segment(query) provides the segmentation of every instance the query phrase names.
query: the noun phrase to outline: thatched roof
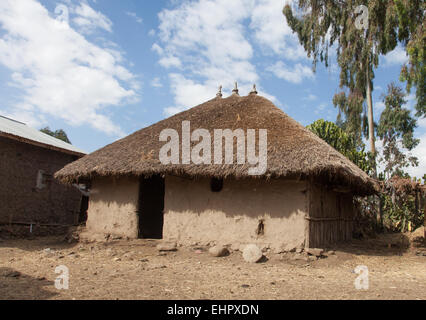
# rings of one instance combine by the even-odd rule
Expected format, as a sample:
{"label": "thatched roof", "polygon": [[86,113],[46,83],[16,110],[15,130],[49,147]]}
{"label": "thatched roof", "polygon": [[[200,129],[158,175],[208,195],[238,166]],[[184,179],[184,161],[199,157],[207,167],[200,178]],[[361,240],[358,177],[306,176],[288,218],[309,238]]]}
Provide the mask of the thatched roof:
{"label": "thatched roof", "polygon": [[375,181],[344,156],[290,117],[266,98],[253,94],[244,97],[234,94],[226,98],[218,97],[140,130],[124,138],[102,148],[68,165],[56,173],[55,177],[66,183],[88,180],[101,176],[153,175],[158,173],[190,176],[227,177],[243,178],[248,176],[247,170],[251,165],[240,165],[236,163],[229,165],[196,165],[192,163],[185,165],[163,165],[159,160],[159,151],[165,143],[159,141],[160,131],[168,128],[175,129],[182,138],[182,121],[190,121],[192,131],[198,128],[209,129],[213,141],[213,129],[234,129],[241,128],[247,133],[247,129],[267,129],[268,148],[267,159],[267,170],[263,176],[249,176],[256,178],[273,178],[282,177],[304,179],[314,179],[330,185],[337,185],[349,188],[357,194],[372,194],[377,187]]}

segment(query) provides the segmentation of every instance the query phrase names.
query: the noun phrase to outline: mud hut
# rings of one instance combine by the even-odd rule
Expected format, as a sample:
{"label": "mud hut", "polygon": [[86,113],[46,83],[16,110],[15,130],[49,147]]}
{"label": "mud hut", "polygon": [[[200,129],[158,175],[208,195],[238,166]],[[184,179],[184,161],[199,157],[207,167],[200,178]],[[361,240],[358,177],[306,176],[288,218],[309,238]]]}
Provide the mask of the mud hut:
{"label": "mud hut", "polygon": [[[84,157],[60,170],[55,176],[65,183],[91,182],[91,195],[88,214],[87,231],[92,234],[112,234],[134,238],[162,238],[176,241],[183,244],[206,244],[214,242],[231,245],[254,243],[271,247],[277,251],[290,250],[297,247],[317,247],[351,238],[354,214],[353,195],[368,195],[375,192],[376,184],[364,172],[342,155],[254,90],[247,96],[240,96],[236,88],[231,96],[223,99],[221,93],[211,100],[140,130]],[[190,122],[191,130],[203,128],[213,136],[216,129],[229,129],[235,134],[237,129],[241,129],[248,138],[248,130],[255,129],[258,136],[261,129],[267,130],[267,168],[262,174],[254,175],[247,174],[250,164],[237,162],[237,151],[231,164],[214,162],[206,164],[186,163],[183,156],[184,142],[179,145],[179,163],[163,164],[159,155],[165,143],[159,136],[166,130],[174,129],[182,138],[185,134],[182,123]],[[231,142],[236,150],[238,139],[234,138]],[[191,148],[196,146],[198,141],[190,141]],[[260,147],[256,145],[256,152],[260,153]]]}

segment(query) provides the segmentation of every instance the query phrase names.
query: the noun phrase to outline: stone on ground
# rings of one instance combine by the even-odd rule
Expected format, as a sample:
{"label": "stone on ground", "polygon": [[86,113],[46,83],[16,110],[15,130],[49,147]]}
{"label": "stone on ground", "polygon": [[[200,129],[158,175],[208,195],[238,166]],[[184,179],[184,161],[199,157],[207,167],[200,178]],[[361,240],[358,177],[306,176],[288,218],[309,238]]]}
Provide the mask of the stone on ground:
{"label": "stone on ground", "polygon": [[248,244],[243,250],[243,259],[247,262],[252,263],[256,263],[260,261],[262,259],[263,255],[262,251],[259,247],[254,244]]}
{"label": "stone on ground", "polygon": [[323,249],[315,248],[306,248],[305,250],[309,255],[313,255],[314,256],[319,257],[323,254],[324,250]]}
{"label": "stone on ground", "polygon": [[209,249],[209,254],[214,257],[221,257],[225,256],[229,254],[229,250],[224,246],[215,246]]}
{"label": "stone on ground", "polygon": [[163,243],[159,243],[157,246],[157,250],[162,251],[176,251],[177,249],[177,243],[175,242],[165,242]]}

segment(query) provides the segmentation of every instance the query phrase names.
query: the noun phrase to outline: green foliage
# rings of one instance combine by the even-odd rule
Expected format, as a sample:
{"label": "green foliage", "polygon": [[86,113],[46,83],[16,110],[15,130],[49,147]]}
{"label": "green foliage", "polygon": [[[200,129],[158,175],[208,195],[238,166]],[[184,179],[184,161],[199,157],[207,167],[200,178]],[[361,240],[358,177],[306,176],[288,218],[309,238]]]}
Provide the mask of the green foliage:
{"label": "green foliage", "polygon": [[425,54],[426,40],[425,22],[426,2],[423,0],[394,0],[395,15],[398,22],[398,38],[404,45],[409,58],[409,62],[402,67],[400,78],[401,81],[407,81],[407,91],[409,94],[412,87],[416,87],[416,93],[417,103],[415,107],[417,111],[416,117],[426,117],[426,69],[425,62],[426,58]]}
{"label": "green foliage", "polygon": [[368,136],[368,123],[364,106],[364,97],[359,93],[361,92],[355,90],[355,91],[348,94],[348,95],[343,91],[337,94],[333,98],[333,102],[334,106],[338,108],[339,112],[337,117],[336,124],[346,132],[350,136],[355,140],[357,147],[365,147],[362,139],[363,135]]}
{"label": "green foliage", "polygon": [[412,231],[421,226],[424,222],[424,213],[421,209],[419,214],[416,210],[415,201],[415,197],[410,195],[406,195],[402,197],[395,203],[392,202],[392,196],[387,194],[383,195],[384,225],[392,231],[405,232]]}
{"label": "green foliage", "polygon": [[39,130],[44,133],[54,137],[70,144],[71,144],[70,140],[68,139],[67,135],[64,130],[60,129],[59,130],[51,131],[49,127],[46,127]]}
{"label": "green foliage", "polygon": [[[368,1],[354,0],[341,1],[335,0],[298,0],[300,15],[296,15],[288,4],[284,7],[283,12],[291,29],[296,33],[308,56],[313,58],[314,67],[318,61],[324,62],[327,67],[329,63],[329,50],[335,48],[337,53],[337,59],[340,70],[340,87],[346,86],[352,91],[358,89],[365,98],[366,91],[366,81],[374,78],[373,68],[377,68],[380,54],[386,54],[395,48],[397,44],[395,29],[397,20],[393,11],[388,11],[387,1],[379,0],[372,0]],[[357,28],[356,21],[357,17],[356,8],[361,5],[368,7],[368,24],[367,29]],[[386,28],[389,33],[384,33]]]}
{"label": "green foliage", "polygon": [[365,152],[363,147],[358,149],[356,141],[341,128],[332,122],[326,121],[320,119],[307,126],[307,128],[318,136],[338,151],[344,155],[350,160],[363,170],[368,173],[371,171],[371,161],[369,155]]}
{"label": "green foliage", "polygon": [[[358,89],[365,97],[366,80],[375,78],[373,68],[377,68],[379,61],[379,55],[384,55],[396,48],[399,42],[404,46],[410,61],[402,67],[400,79],[407,82],[407,92],[415,85],[417,101],[417,117],[426,116],[426,103],[425,99],[426,85],[425,49],[426,45],[425,19],[426,5],[425,0],[348,0],[344,1],[334,0],[298,0],[299,12],[293,12],[289,5],[284,6],[283,12],[289,25],[297,34],[309,57],[313,57],[314,69],[318,61],[325,62],[325,66],[329,66],[329,50],[336,48],[338,63],[341,70],[340,77],[340,87],[347,86],[351,91]],[[368,8],[368,29],[357,29],[355,22],[357,17],[355,9],[362,4]]]}
{"label": "green foliage", "polygon": [[405,94],[401,88],[392,83],[388,87],[387,93],[383,98],[385,108],[381,115],[379,124],[377,130],[377,134],[383,143],[383,162],[385,162],[385,173],[389,178],[395,174],[403,176],[403,169],[411,165],[418,166],[418,158],[407,156],[402,149],[404,148],[410,151],[418,145],[420,141],[414,138],[414,131],[417,126],[416,120],[410,116],[410,111],[402,106],[406,103]]}

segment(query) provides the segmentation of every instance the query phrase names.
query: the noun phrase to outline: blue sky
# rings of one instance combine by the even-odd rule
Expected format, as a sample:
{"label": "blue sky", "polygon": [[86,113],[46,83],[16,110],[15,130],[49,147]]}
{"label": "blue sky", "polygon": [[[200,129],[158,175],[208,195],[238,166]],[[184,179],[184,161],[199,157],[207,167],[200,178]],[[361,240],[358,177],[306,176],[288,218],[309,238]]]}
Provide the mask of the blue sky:
{"label": "blue sky", "polygon": [[[230,94],[234,81],[238,81],[241,95],[247,95],[255,82],[260,94],[272,100],[275,104],[304,125],[321,118],[334,121],[337,113],[331,102],[334,94],[338,91],[338,69],[334,62],[329,70],[319,65],[315,74],[311,70],[311,63],[286,23],[281,11],[285,1],[271,0],[203,0],[189,1],[89,0],[85,1],[69,0],[1,0],[0,8],[0,114],[20,120],[36,128],[48,126],[52,129],[64,128],[74,145],[86,151],[91,152],[124,136],[173,114],[214,97],[219,85],[223,85],[224,96]],[[376,72],[374,99],[377,120],[382,108],[381,95],[391,81],[398,81],[400,67],[406,60],[404,51],[399,48],[381,59],[381,66]],[[420,158],[420,167],[409,171],[417,176],[422,176],[426,171],[426,121],[422,119],[415,134],[422,142],[413,153]],[[415,99],[412,93],[408,98],[408,105],[411,109]]]}

